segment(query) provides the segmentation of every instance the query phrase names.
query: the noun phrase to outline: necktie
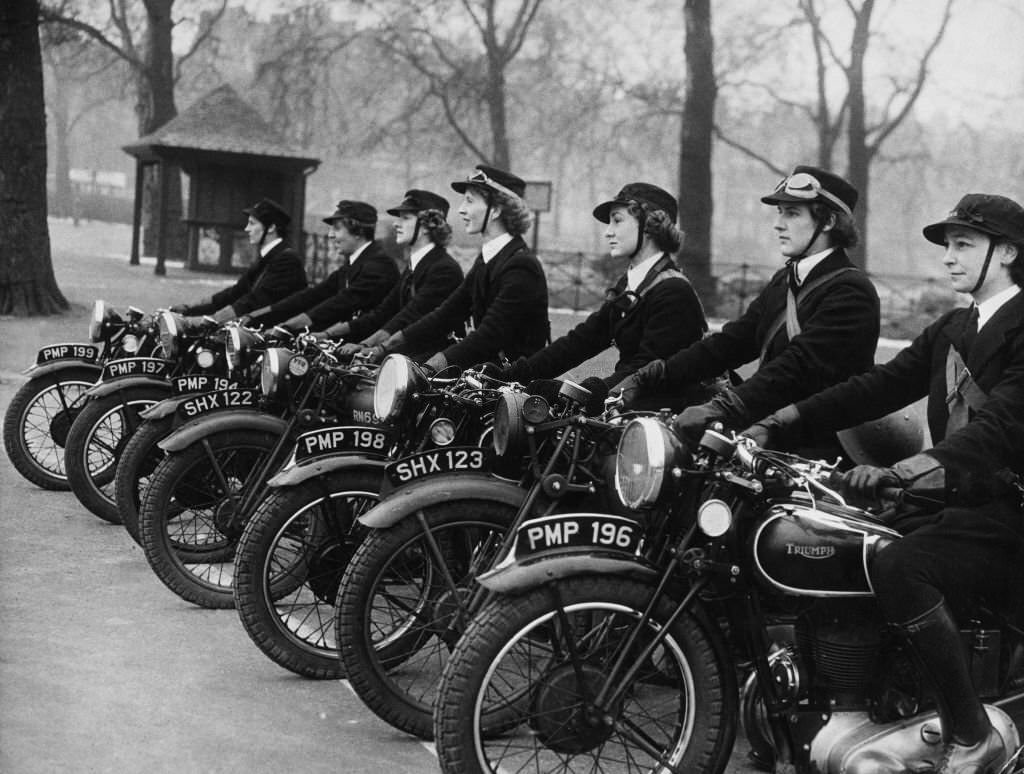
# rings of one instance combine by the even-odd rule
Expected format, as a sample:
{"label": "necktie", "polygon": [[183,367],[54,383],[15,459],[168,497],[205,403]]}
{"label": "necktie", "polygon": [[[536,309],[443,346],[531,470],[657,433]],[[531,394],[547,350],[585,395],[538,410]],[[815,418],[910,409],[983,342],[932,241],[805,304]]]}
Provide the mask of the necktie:
{"label": "necktie", "polygon": [[796,261],[789,261],[787,264],[789,269],[787,277],[786,320],[787,336],[791,340],[799,333],[800,329],[796,309],[796,296],[799,286]]}
{"label": "necktie", "polygon": [[973,304],[971,308],[970,312],[967,318],[963,332],[961,353],[965,360],[968,358],[971,346],[977,334],[979,325],[979,313],[977,304]]}

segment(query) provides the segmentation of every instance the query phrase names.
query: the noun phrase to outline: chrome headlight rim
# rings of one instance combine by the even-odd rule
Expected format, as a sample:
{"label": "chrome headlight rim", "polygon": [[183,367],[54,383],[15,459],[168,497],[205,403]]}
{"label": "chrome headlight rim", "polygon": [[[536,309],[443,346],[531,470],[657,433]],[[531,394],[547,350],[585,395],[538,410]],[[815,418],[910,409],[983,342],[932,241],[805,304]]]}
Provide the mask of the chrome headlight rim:
{"label": "chrome headlight rim", "polygon": [[101,299],[95,299],[89,325],[89,337],[91,342],[99,342],[103,341],[104,325],[107,313],[107,309],[105,301]]}
{"label": "chrome headlight rim", "polygon": [[630,510],[637,510],[655,505],[665,489],[665,483],[673,465],[682,453],[682,444],[672,431],[655,417],[640,417],[629,422],[624,429],[617,449],[615,467],[615,489],[621,503]]}
{"label": "chrome headlight rim", "polygon": [[712,538],[717,538],[727,533],[732,527],[734,520],[734,515],[731,507],[724,501],[718,498],[712,498],[702,502],[698,509],[697,516],[698,526],[705,535]]}
{"label": "chrome headlight rim", "polygon": [[400,416],[409,396],[413,393],[424,388],[428,382],[422,373],[408,357],[398,354],[390,354],[384,358],[376,376],[373,394],[373,411],[378,421],[393,421]]}
{"label": "chrome headlight rim", "polygon": [[240,330],[237,326],[233,326],[227,329],[227,337],[225,340],[225,356],[229,368],[233,370],[240,368],[243,351],[243,344],[241,339]]}
{"label": "chrome headlight rim", "polygon": [[446,447],[454,443],[456,434],[456,426],[454,421],[447,417],[441,417],[434,420],[427,430],[433,444],[438,447]]}
{"label": "chrome headlight rim", "polygon": [[269,398],[275,397],[280,393],[282,386],[282,378],[287,369],[288,363],[293,353],[285,348],[268,348],[263,354],[260,378],[260,384],[263,395]]}
{"label": "chrome headlight rim", "polygon": [[157,324],[159,335],[160,344],[166,358],[171,359],[177,357],[180,351],[180,337],[183,326],[179,325],[180,316],[167,310],[159,311]]}

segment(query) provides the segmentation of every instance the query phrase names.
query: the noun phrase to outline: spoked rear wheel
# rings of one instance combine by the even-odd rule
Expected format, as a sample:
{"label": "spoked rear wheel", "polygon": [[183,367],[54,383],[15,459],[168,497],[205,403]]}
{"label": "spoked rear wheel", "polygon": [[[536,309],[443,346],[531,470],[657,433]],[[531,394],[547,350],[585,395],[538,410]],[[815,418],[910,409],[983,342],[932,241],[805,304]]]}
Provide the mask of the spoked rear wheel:
{"label": "spoked rear wheel", "polygon": [[517,511],[514,506],[487,500],[458,500],[421,509],[429,529],[429,535],[416,517],[408,517],[391,528],[371,531],[353,557],[338,596],[338,644],[351,686],[373,712],[397,728],[425,739],[432,739],[434,706],[441,673],[450,652],[473,612],[466,608],[478,573],[491,567],[498,548]]}
{"label": "spoked rear wheel", "polygon": [[345,676],[335,641],[335,600],[341,578],[365,531],[355,520],[378,502],[384,470],[353,469],[302,482],[297,486],[276,490],[263,501],[247,526],[236,551],[235,601],[243,626],[258,647],[274,662],[302,676],[319,679],[336,679]]}
{"label": "spoked rear wheel", "polygon": [[17,390],[5,413],[3,431],[5,449],[14,467],[27,480],[44,489],[66,491],[70,489],[64,465],[64,448],[71,425],[80,408],[82,396],[95,382],[100,371],[87,368],[69,368],[30,379]]}
{"label": "spoked rear wheel", "polygon": [[[619,577],[579,577],[558,583],[561,607],[545,586],[521,596],[496,599],[472,622],[449,659],[442,681],[435,728],[442,771],[454,774],[507,771],[611,772],[630,773],[675,771],[721,773],[726,767],[736,731],[736,685],[730,669],[715,656],[716,651],[696,619],[684,613],[650,655],[642,660],[639,647],[624,656],[625,665],[641,664],[632,680],[610,682],[606,698],[598,699],[625,644],[627,632],[636,627],[653,591],[648,586]],[[675,606],[665,599],[636,639],[645,644],[660,630]],[[495,725],[491,718],[515,716],[517,722]]]}
{"label": "spoked rear wheel", "polygon": [[204,438],[181,451],[170,454],[159,464],[145,493],[139,517],[141,543],[151,567],[165,585],[185,600],[207,608],[229,608],[233,606],[234,555],[239,535],[228,527],[249,485],[255,485],[264,463],[278,441],[277,436],[261,431],[223,431]]}
{"label": "spoked rear wheel", "polygon": [[171,432],[173,416],[144,421],[125,446],[117,467],[114,486],[114,493],[118,511],[128,533],[136,543],[140,543],[138,515],[143,495],[158,465],[166,456],[157,444]]}

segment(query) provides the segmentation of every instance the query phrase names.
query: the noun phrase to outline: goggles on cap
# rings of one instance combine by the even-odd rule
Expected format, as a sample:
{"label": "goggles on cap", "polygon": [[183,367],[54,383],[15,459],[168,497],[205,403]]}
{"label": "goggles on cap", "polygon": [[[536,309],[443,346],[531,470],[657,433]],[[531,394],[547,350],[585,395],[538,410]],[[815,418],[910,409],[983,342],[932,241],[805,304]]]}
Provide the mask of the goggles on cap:
{"label": "goggles on cap", "polygon": [[510,189],[494,180],[481,170],[476,170],[467,177],[467,183],[487,186],[495,189],[505,194],[518,199],[519,195],[514,192]]}
{"label": "goggles on cap", "polygon": [[774,193],[783,192],[798,199],[813,200],[819,198],[823,198],[831,202],[847,215],[852,217],[852,212],[849,206],[834,194],[824,189],[817,178],[807,172],[800,172],[784,178],[777,184]]}

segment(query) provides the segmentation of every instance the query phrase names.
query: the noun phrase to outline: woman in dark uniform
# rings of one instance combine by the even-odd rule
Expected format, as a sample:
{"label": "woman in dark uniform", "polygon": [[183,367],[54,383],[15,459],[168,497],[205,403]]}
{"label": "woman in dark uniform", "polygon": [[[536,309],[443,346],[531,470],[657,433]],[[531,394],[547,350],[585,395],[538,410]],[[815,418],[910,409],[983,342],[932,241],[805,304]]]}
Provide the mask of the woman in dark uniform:
{"label": "woman in dark uniform", "polygon": [[[689,282],[678,269],[672,257],[681,247],[684,235],[676,226],[677,204],[673,196],[662,188],[638,181],[624,186],[614,199],[598,205],[593,212],[595,219],[607,225],[604,232],[611,256],[626,262],[626,271],[609,291],[602,306],[568,333],[533,355],[521,358],[502,373],[506,378],[523,382],[533,379],[554,377],[582,363],[613,345],[619,350],[619,358],[612,373],[602,378],[609,387],[619,384],[623,379],[654,359],[665,358],[701,339],[707,328],[701,303]],[[634,407],[644,409],[655,409],[666,406],[678,409],[694,400],[692,395],[655,390],[642,397]]]}

